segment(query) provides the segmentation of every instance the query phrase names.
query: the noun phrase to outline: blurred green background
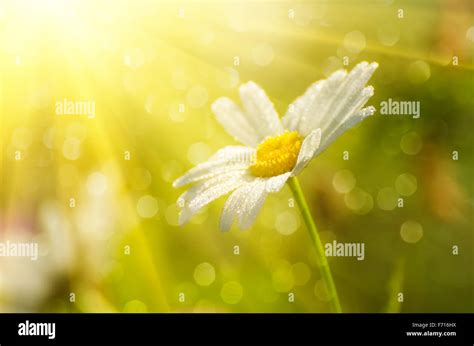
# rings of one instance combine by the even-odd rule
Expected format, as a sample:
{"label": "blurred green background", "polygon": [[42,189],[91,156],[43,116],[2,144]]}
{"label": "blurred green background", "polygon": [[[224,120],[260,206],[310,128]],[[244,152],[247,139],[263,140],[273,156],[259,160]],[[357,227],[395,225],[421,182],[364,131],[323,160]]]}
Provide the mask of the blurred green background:
{"label": "blurred green background", "polygon": [[[0,1],[1,134],[0,241],[38,241],[41,257],[37,260],[0,256],[0,311],[115,312],[327,312],[329,308],[310,240],[287,187],[269,198],[251,230],[223,233],[217,228],[225,197],[211,204],[184,226],[177,226],[177,197],[184,191],[171,188],[173,180],[223,146],[235,144],[211,115],[210,105],[218,96],[236,97],[239,84],[252,79],[266,90],[280,115],[313,82],[340,68],[351,68],[360,61],[377,61],[380,65],[371,81],[376,95],[368,102],[378,108],[385,99],[421,102],[421,117],[376,114],[345,134],[309,165],[300,178],[324,242],[364,242],[366,259],[329,257],[344,312],[474,312],[473,282],[472,155],[474,5],[469,1],[415,1],[216,2],[7,0]],[[64,99],[95,101],[96,117],[56,115],[55,103]],[[404,301],[398,302],[398,293],[403,293]]]}

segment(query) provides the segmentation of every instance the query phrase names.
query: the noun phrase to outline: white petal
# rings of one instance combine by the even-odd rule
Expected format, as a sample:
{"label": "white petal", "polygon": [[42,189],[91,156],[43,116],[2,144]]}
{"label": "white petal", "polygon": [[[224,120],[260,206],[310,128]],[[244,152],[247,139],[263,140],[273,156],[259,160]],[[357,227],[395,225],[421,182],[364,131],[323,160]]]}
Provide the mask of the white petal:
{"label": "white petal", "polygon": [[230,180],[241,179],[247,174],[247,170],[237,170],[217,175],[217,176],[198,182],[191,187],[181,195],[178,199],[178,204],[189,204],[194,198],[213,186],[220,184],[225,183]]}
{"label": "white petal", "polygon": [[319,80],[311,85],[305,92],[302,96],[298,97],[289,107],[285,115],[282,120],[284,128],[291,130],[298,130],[300,121],[303,116],[308,112],[308,108],[315,103],[315,97],[321,94],[321,90],[326,87],[328,83],[327,80]]}
{"label": "white petal", "polygon": [[297,162],[291,173],[292,177],[298,175],[301,171],[309,162],[315,155],[316,152],[320,145],[321,141],[321,129],[314,129],[304,140],[297,159]]}
{"label": "white petal", "polygon": [[323,151],[335,140],[341,135],[348,130],[366,118],[374,114],[375,110],[374,106],[369,106],[358,111],[354,114],[350,116],[335,128],[329,135],[325,137],[320,146],[314,155],[319,155]]}
{"label": "white petal", "polygon": [[192,198],[186,197],[182,197],[182,201],[186,203],[180,214],[179,224],[182,224],[186,222],[197,212],[206,205],[220,197],[234,190],[246,182],[245,176],[245,172],[240,174],[228,175],[216,177],[206,182],[200,184],[197,188],[198,191],[191,192]]}
{"label": "white petal", "polygon": [[360,101],[365,95],[364,86],[377,67],[376,63],[369,64],[366,62],[362,62],[355,67],[349,74],[343,70],[336,71],[328,79],[314,83],[290,108],[282,121],[290,130],[296,130],[305,136],[311,131],[316,128],[321,128],[324,143],[326,135],[330,133],[332,129],[342,122],[349,116],[357,111],[363,106],[367,99],[361,105]]}
{"label": "white petal", "polygon": [[179,187],[190,183],[196,181],[213,177],[217,175],[232,171],[245,169],[255,161],[255,149],[241,146],[228,146],[220,150],[205,162],[198,165],[189,170],[187,173],[173,182],[173,187]]}
{"label": "white petal", "polygon": [[260,137],[237,105],[231,100],[225,97],[221,97],[212,104],[211,108],[220,124],[223,126],[226,131],[238,141],[244,144],[252,147],[256,146],[259,142]]}
{"label": "white petal", "polygon": [[266,180],[265,190],[270,193],[274,193],[279,192],[286,182],[291,175],[293,173],[289,172],[288,172],[277,176],[271,177]]}
{"label": "white petal", "polygon": [[250,228],[254,222],[266,199],[268,193],[275,193],[280,191],[292,173],[288,172],[283,174],[265,179],[257,179],[253,182],[249,184],[250,186],[246,192],[246,196],[243,198],[244,202],[238,214],[239,218],[239,227],[243,230]]}
{"label": "white petal", "polygon": [[230,228],[235,218],[241,209],[246,197],[251,190],[252,185],[249,183],[243,185],[234,191],[227,200],[224,207],[221,217],[220,227],[222,231],[228,231]]}
{"label": "white petal", "polygon": [[324,127],[322,127],[323,135],[323,140],[328,131],[331,131],[334,127],[343,122],[343,120],[361,108],[373,94],[373,88],[369,87],[365,88],[365,85],[372,75],[375,70],[379,65],[375,63],[369,64],[364,62],[357,65],[349,74],[339,88],[328,110],[329,111],[331,122],[326,122]]}
{"label": "white petal", "polygon": [[256,178],[252,181],[246,183],[233,192],[226,202],[222,213],[220,226],[223,231],[229,230],[236,217],[239,219],[239,228],[244,230],[249,228],[254,222],[267,197],[268,193],[275,193],[281,190],[287,180],[290,176],[291,172],[290,172],[269,178]]}
{"label": "white petal", "polygon": [[251,227],[255,220],[257,215],[264,203],[268,194],[266,190],[266,183],[265,179],[258,179],[251,183],[250,182],[251,187],[248,192],[244,202],[238,214],[239,218],[239,225],[240,229],[245,230]]}
{"label": "white petal", "polygon": [[333,99],[333,96],[343,80],[347,76],[347,71],[343,70],[338,70],[332,74],[329,78],[315,82],[307,89],[305,93],[296,100],[289,108],[283,119],[283,123],[288,130],[296,130],[306,137],[313,128],[321,128],[324,120],[323,113],[329,106]]}
{"label": "white petal", "polygon": [[271,101],[269,99],[263,90],[253,82],[250,81],[240,86],[239,90],[241,99],[245,110],[245,114],[248,121],[260,136],[260,140],[262,140],[266,137],[275,135],[283,132],[283,127]]}

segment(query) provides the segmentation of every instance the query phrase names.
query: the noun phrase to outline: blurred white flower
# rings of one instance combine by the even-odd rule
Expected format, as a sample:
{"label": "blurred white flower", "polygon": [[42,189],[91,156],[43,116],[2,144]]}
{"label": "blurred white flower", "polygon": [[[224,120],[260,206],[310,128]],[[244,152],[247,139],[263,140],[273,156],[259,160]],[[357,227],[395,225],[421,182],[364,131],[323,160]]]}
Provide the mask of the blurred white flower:
{"label": "blurred white flower", "polygon": [[[71,225],[58,204],[54,202],[48,201],[42,204],[36,217],[26,211],[22,211],[18,216],[14,215],[4,226],[3,232],[0,232],[0,243],[33,244],[37,246],[38,256],[33,261],[31,257],[5,255],[0,258],[0,311],[7,312],[29,312],[36,311],[56,293],[55,289],[60,286],[66,281],[69,274],[74,269],[76,253],[73,244]],[[24,225],[17,227],[23,221]],[[41,228],[42,232],[37,231]]]}
{"label": "blurred white flower", "polygon": [[173,186],[178,187],[191,183],[197,182],[177,200],[183,208],[180,215],[180,223],[184,223],[200,209],[217,198],[233,191],[225,204],[220,225],[222,230],[228,230],[237,217],[240,229],[247,229],[252,225],[268,194],[278,192],[290,177],[298,175],[311,159],[320,153],[344,132],[375,112],[372,106],[362,108],[374,92],[372,86],[365,86],[379,64],[363,62],[357,65],[350,73],[344,70],[338,70],[327,79],[318,81],[311,85],[304,94],[291,105],[281,121],[271,102],[263,90],[253,82],[244,83],[239,89],[243,110],[227,97],[218,98],[211,107],[218,120],[228,133],[246,146],[228,146],[220,150],[207,161],[196,166],[174,182]]}

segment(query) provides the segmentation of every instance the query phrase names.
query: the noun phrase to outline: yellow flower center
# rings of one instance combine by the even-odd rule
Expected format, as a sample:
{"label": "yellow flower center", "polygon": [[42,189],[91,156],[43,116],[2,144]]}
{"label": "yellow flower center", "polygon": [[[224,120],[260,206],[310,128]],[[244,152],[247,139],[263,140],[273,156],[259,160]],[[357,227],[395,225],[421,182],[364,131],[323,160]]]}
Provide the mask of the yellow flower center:
{"label": "yellow flower center", "polygon": [[256,162],[249,168],[252,174],[259,177],[267,177],[276,176],[291,171],[294,167],[297,161],[298,155],[301,148],[303,138],[296,131],[292,131],[268,138],[258,145],[256,155]]}

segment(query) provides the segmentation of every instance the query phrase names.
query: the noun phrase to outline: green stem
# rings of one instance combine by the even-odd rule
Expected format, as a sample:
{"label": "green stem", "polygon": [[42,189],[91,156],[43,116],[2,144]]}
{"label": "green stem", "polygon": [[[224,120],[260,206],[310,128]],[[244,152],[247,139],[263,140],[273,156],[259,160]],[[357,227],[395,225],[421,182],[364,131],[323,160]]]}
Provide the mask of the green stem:
{"label": "green stem", "polygon": [[297,177],[293,177],[288,180],[288,183],[292,191],[300,210],[315,247],[317,258],[321,268],[322,278],[326,288],[326,290],[330,298],[330,303],[332,311],[339,313],[343,312],[342,311],[337,292],[328,262],[324,252],[324,248],[318,233],[316,226],[312,217],[307,203]]}

